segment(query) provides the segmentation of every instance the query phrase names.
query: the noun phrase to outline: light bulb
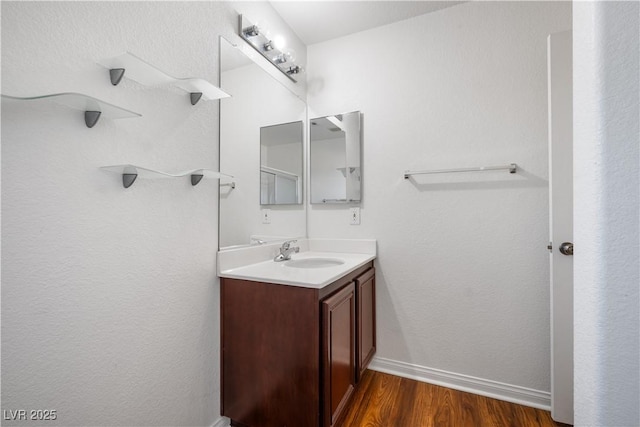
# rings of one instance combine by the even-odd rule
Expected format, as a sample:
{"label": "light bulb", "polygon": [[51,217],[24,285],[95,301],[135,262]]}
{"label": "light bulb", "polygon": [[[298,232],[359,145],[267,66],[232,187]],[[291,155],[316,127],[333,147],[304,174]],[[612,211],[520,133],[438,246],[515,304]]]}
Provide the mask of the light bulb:
{"label": "light bulb", "polygon": [[280,53],[272,58],[272,61],[277,64],[283,64],[287,62],[287,58],[284,53]]}
{"label": "light bulb", "polygon": [[280,35],[276,35],[278,36],[273,37],[273,44],[275,48],[279,50],[283,50],[284,49],[286,45],[286,41],[284,37]]}
{"label": "light bulb", "polygon": [[295,62],[296,58],[296,54],[295,50],[289,48],[283,51],[283,55],[286,60],[286,62],[292,63]]}

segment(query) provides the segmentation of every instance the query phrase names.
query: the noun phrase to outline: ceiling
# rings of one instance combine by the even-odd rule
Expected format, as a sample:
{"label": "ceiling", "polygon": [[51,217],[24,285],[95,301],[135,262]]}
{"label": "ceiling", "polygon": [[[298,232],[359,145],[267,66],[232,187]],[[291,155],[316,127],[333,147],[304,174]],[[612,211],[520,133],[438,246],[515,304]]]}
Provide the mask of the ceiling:
{"label": "ceiling", "polygon": [[413,17],[463,3],[462,1],[402,1],[380,1],[376,0],[364,1],[312,0],[284,1],[272,0],[271,4],[280,15],[306,45],[318,43]]}

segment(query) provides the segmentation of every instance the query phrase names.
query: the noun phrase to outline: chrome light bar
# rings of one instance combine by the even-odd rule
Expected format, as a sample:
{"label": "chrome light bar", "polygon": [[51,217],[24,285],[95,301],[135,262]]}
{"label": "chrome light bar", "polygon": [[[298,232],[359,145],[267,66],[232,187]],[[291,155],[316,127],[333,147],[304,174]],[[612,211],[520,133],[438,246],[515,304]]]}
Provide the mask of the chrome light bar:
{"label": "chrome light bar", "polygon": [[301,67],[295,64],[294,59],[281,50],[276,47],[273,41],[268,39],[264,34],[264,30],[250,22],[247,18],[240,14],[238,18],[239,24],[239,35],[244,40],[291,80],[297,82],[292,76],[303,71]]}

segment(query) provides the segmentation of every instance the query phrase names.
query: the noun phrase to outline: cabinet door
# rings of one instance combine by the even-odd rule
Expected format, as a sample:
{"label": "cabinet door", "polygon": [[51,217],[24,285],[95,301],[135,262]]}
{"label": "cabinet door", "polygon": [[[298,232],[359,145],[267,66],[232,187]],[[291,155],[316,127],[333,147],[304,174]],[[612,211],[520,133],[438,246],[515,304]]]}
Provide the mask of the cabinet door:
{"label": "cabinet door", "polygon": [[233,279],[222,279],[221,295],[222,369],[222,414],[232,419],[233,425],[243,425],[253,427],[320,427],[320,346],[321,342],[320,307],[316,292],[312,289]]}
{"label": "cabinet door", "polygon": [[323,350],[322,354],[323,380],[323,426],[328,427],[335,426],[355,389],[355,325],[356,321],[355,302],[355,284],[352,282],[322,302],[323,326]]}
{"label": "cabinet door", "polygon": [[357,313],[357,322],[358,326],[357,341],[357,381],[361,377],[374,355],[376,350],[376,323],[375,300],[375,270],[371,269],[356,279]]}

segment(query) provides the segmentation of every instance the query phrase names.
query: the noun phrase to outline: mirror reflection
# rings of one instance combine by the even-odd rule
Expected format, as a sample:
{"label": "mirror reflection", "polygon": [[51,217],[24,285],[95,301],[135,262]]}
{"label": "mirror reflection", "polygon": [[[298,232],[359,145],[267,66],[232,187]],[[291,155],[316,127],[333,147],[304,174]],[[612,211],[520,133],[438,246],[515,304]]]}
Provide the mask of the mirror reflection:
{"label": "mirror reflection", "polygon": [[303,121],[262,127],[260,131],[260,205],[298,204],[302,203],[303,144]]}
{"label": "mirror reflection", "polygon": [[360,111],[343,114],[310,119],[310,181],[311,203],[322,203],[326,204],[339,203],[349,203],[361,201],[361,150]]}
{"label": "mirror reflection", "polygon": [[[220,86],[232,96],[220,103],[220,168],[234,176],[235,188],[221,185],[220,190],[219,234],[220,248],[295,238],[306,236],[306,215],[303,201],[304,175],[304,124],[307,119],[305,102],[292,93],[289,89],[249,58],[241,49],[221,37],[220,42]],[[297,135],[297,142],[293,142],[293,135]]]}

